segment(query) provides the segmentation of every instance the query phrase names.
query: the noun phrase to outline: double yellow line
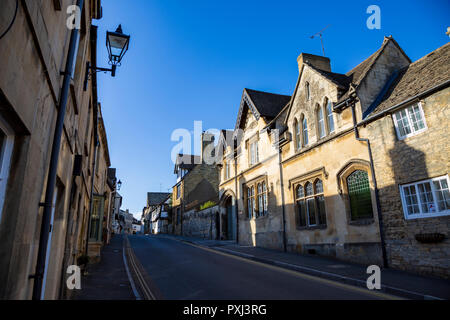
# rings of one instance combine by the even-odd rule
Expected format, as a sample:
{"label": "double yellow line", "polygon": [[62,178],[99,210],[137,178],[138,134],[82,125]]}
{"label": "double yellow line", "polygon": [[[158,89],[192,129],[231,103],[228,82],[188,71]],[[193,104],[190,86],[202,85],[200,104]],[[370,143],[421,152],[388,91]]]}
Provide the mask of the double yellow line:
{"label": "double yellow line", "polygon": [[130,244],[129,240],[126,235],[124,239],[124,244],[126,255],[130,264],[131,269],[132,273],[132,277],[137,280],[138,291],[142,294],[144,300],[157,300],[155,296],[150,289],[145,279],[144,275],[145,271],[137,258]]}

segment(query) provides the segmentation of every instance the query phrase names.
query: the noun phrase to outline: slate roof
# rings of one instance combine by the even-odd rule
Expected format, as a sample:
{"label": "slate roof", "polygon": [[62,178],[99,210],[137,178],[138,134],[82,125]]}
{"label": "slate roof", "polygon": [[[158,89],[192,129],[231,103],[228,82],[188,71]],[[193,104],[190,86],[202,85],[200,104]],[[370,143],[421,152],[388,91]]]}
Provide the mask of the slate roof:
{"label": "slate roof", "polygon": [[156,192],[148,192],[147,195],[147,206],[158,205],[165,201],[171,194],[172,193]]}
{"label": "slate roof", "polygon": [[267,92],[254,90],[245,88],[245,90],[252,101],[257,110],[262,117],[269,118],[271,119],[275,117],[290,100],[292,96],[271,93]]}
{"label": "slate roof", "polygon": [[176,173],[177,168],[185,169],[190,170],[195,167],[196,164],[199,164],[201,159],[200,156],[185,154],[179,154],[177,157],[175,165],[174,173]]}
{"label": "slate roof", "polygon": [[404,101],[438,85],[442,84],[450,79],[450,43],[448,43],[425,56],[401,70],[381,99],[381,101],[375,108],[372,113],[373,114],[381,112]]}

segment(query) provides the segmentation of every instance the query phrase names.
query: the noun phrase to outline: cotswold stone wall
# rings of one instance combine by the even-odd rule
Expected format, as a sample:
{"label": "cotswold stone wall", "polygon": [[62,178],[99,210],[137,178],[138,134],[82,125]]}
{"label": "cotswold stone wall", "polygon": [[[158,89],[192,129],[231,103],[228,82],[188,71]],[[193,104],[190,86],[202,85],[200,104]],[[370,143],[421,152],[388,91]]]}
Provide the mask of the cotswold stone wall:
{"label": "cotswold stone wall", "polygon": [[[450,169],[450,139],[448,133],[450,114],[450,89],[448,88],[421,100],[428,130],[400,141],[396,136],[392,116],[387,116],[369,125],[366,129],[372,145],[376,176],[378,184],[387,252],[390,267],[424,274],[428,274],[450,278],[450,242],[449,238],[450,222],[450,216],[446,216],[414,219],[405,219],[400,193],[400,185],[431,178],[447,175]],[[416,240],[415,236],[422,233],[440,233],[446,236],[445,240],[438,243],[422,243]]]}
{"label": "cotswold stone wall", "polygon": [[210,208],[200,211],[191,210],[184,213],[183,216],[183,224],[182,228],[184,236],[188,236],[193,237],[209,239],[216,239],[217,233],[217,218],[216,218],[219,213],[219,206],[215,206]]}

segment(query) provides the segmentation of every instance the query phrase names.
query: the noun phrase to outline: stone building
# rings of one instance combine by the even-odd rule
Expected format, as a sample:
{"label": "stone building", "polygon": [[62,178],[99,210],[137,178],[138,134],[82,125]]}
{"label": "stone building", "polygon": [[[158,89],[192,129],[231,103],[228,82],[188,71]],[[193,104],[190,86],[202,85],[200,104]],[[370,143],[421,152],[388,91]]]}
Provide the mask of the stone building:
{"label": "stone building", "polygon": [[157,192],[147,192],[147,204],[143,211],[142,219],[143,223],[143,234],[151,234],[168,233],[168,215],[170,207],[170,201],[171,193]]}
{"label": "stone building", "polygon": [[408,64],[389,75],[389,79],[367,112],[365,118],[357,123],[361,137],[368,138],[371,144],[380,199],[388,263],[391,267],[424,274],[430,274],[450,278],[450,243],[449,239],[450,215],[449,171],[450,167],[450,140],[447,129],[450,125],[450,43],[443,46],[415,62]]}
{"label": "stone building", "polygon": [[[0,200],[0,299],[31,299],[35,280],[30,276],[35,274],[41,228],[43,208],[39,205],[44,201],[49,164],[62,83],[64,66],[68,55],[68,47],[71,30],[66,27],[67,16],[66,9],[74,1],[64,0],[60,1],[19,1],[16,19],[10,30],[0,41],[0,137],[2,155],[1,159]],[[111,191],[106,182],[106,170],[109,165],[106,137],[101,120],[101,109],[97,99],[97,80],[94,74],[86,90],[83,90],[86,62],[96,62],[97,28],[91,25],[92,20],[101,18],[101,6],[98,0],[86,0],[83,7],[79,42],[65,118],[57,172],[57,178],[45,270],[42,275],[43,283],[42,298],[49,299],[65,298],[68,294],[65,284],[65,266],[77,263],[78,258],[86,254],[86,240],[88,233],[92,184],[94,180],[96,194],[103,196]],[[2,1],[0,5],[0,29],[4,30],[13,15],[15,8],[15,1]],[[99,157],[96,170],[94,163],[95,138],[100,135]],[[103,233],[100,220],[99,235]]]}
{"label": "stone building", "polygon": [[[177,176],[177,184],[173,187],[172,200],[172,232],[176,234],[207,237],[215,237],[221,232],[216,230],[216,219],[218,219],[218,210],[211,209],[211,207],[216,207],[219,201],[218,194],[219,177],[218,176],[218,168],[215,162],[215,154],[214,135],[207,133],[203,133],[201,137],[201,156],[185,155],[178,155],[175,165],[174,172]],[[204,209],[209,209],[207,214],[195,214]]]}
{"label": "stone building", "polygon": [[[413,64],[392,37],[386,37],[378,50],[367,59],[345,74],[332,72],[330,59],[305,53],[298,57],[299,75],[292,97],[244,89],[233,136],[224,143],[220,179],[220,209],[236,227],[238,243],[304,253],[313,253],[365,264],[375,264],[442,275],[448,274],[449,251],[448,246],[448,207],[448,139],[446,133],[448,94],[448,80],[447,45]],[[435,206],[424,215],[419,206],[404,209],[420,195],[411,195],[411,186],[433,189],[435,200],[426,202]],[[426,119],[422,123],[409,124],[419,126],[417,138],[407,131],[407,139],[399,139],[395,131],[404,117],[411,122],[424,114]],[[403,214],[404,210],[414,210],[413,218]],[[411,104],[414,112],[406,110]],[[420,101],[419,108],[413,106]]]}

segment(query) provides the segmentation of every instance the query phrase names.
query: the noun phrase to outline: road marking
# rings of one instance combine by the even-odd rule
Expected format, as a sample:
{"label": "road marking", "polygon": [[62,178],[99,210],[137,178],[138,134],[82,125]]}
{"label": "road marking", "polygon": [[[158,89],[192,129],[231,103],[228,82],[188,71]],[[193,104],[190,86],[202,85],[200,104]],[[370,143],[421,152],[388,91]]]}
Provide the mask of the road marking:
{"label": "road marking", "polygon": [[291,270],[277,266],[264,263],[252,260],[217,250],[208,248],[185,241],[180,240],[176,239],[171,239],[173,240],[181,242],[196,248],[200,249],[232,258],[242,261],[260,266],[266,267],[266,268],[291,274],[292,275],[301,278],[324,283],[331,286],[337,287],[348,290],[353,291],[359,292],[369,296],[375,296],[381,299],[396,300],[405,300],[405,298],[399,297],[385,293],[377,291],[370,291],[367,289],[362,288],[346,284],[340,283],[339,282],[314,276]]}
{"label": "road marking", "polygon": [[[139,286],[144,296],[145,301],[146,300],[156,300],[155,296],[150,289],[146,281],[144,276],[141,271],[139,267],[139,261],[135,255],[133,250],[130,244],[128,237],[125,237],[124,244],[124,253],[126,249],[130,262],[133,271],[136,276]],[[133,282],[132,278],[130,282],[134,283],[134,280]],[[138,300],[142,300],[141,297],[140,299],[136,299]],[[138,295],[140,298],[139,294]]]}
{"label": "road marking", "polygon": [[125,252],[125,246],[123,246],[123,259],[126,271],[130,284],[132,288],[133,293],[135,296],[136,300],[142,300],[137,290],[136,289],[134,281],[130,273],[126,257]]}

